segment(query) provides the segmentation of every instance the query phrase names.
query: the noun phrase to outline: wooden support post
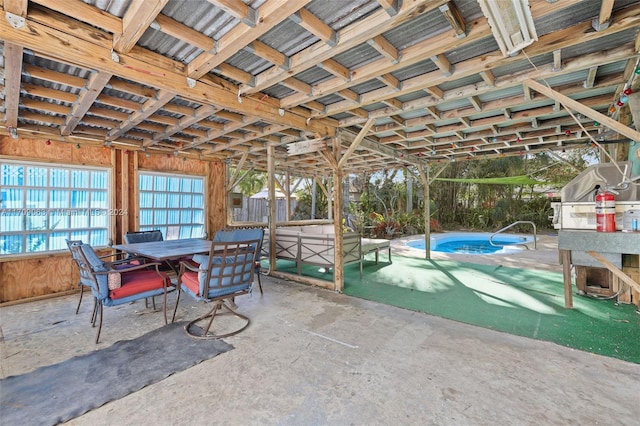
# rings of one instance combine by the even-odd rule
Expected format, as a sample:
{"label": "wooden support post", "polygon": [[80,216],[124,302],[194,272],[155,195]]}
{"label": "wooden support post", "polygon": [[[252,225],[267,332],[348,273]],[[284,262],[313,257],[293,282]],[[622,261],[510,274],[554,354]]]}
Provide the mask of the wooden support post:
{"label": "wooden support post", "polygon": [[562,263],[563,275],[564,290],[565,308],[572,309],[573,307],[572,291],[571,272],[571,255],[569,250],[560,250],[561,259]]}
{"label": "wooden support post", "polygon": [[431,232],[430,225],[430,203],[429,199],[430,195],[429,190],[429,172],[428,168],[422,165],[418,165],[418,172],[422,181],[423,189],[424,213],[425,237],[425,257],[427,260],[430,259],[430,236]]}
{"label": "wooden support post", "polygon": [[[343,198],[341,193],[342,189],[342,182],[344,175],[341,169],[337,164],[335,168],[332,164],[333,170],[333,186],[332,191],[334,202],[333,208],[335,244],[334,251],[334,290],[342,293],[344,289],[343,237],[342,228],[342,210]],[[341,150],[340,137],[333,138],[333,154],[336,161],[340,158]]]}
{"label": "wooden support post", "polygon": [[275,169],[275,148],[272,144],[267,147],[267,158],[268,180],[269,213],[268,221],[269,243],[269,259],[270,271],[276,271],[276,215],[275,192],[275,181],[274,177]]}

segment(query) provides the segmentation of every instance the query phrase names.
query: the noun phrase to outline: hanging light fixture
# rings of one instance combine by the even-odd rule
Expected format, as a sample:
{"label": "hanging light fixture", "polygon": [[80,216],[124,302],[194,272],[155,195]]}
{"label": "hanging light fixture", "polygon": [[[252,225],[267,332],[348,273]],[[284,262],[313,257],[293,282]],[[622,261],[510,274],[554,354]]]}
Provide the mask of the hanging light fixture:
{"label": "hanging light fixture", "polygon": [[518,55],[519,51],[528,46],[538,39],[531,12],[528,0],[504,0],[500,1],[490,0],[477,0],[481,8],[488,21],[495,38],[504,56],[513,56]]}

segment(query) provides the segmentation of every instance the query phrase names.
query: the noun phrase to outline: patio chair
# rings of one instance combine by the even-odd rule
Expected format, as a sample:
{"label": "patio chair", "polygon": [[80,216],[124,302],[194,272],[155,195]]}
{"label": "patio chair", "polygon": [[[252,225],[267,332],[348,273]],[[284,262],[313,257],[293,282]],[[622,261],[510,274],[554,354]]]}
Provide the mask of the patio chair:
{"label": "patio chair", "polygon": [[[158,269],[158,263],[150,263],[142,265],[121,265],[117,268],[113,263],[103,261],[89,244],[71,244],[70,248],[80,270],[80,278],[83,285],[90,287],[95,300],[94,311],[92,317],[92,323],[94,327],[99,313],[99,323],[95,343],[98,344],[101,331],[104,306],[115,306],[158,295],[164,295],[164,303],[163,307],[165,324],[167,323],[166,304],[167,287],[170,282],[169,276]],[[152,266],[156,269],[147,269]]]}
{"label": "patio chair", "polygon": [[[79,263],[82,259],[78,258],[78,252],[73,250],[72,251],[72,246],[84,244],[82,240],[71,240],[65,239],[66,243],[71,253],[72,257],[79,269],[80,267]],[[125,260],[122,259],[118,260],[117,257],[121,257],[123,254],[109,254],[107,255],[100,256],[101,259],[105,259],[110,257],[114,257],[115,261],[111,263],[117,268],[127,267],[129,259]],[[77,283],[80,288],[80,296],[76,310],[76,316],[79,312],[85,288],[86,286],[89,291],[91,285],[84,283],[82,279]],[[94,312],[95,310],[95,305],[96,301],[94,297]],[[93,322],[93,317],[91,321]]]}
{"label": "patio chair", "polygon": [[[188,262],[181,262],[178,277],[178,294],[172,320],[174,322],[181,295],[183,291],[195,299],[213,303],[213,307],[209,312],[190,322],[185,326],[185,330],[190,336],[203,339],[221,338],[234,335],[245,329],[250,324],[250,319],[231,308],[225,301],[250,292],[253,282],[255,270],[255,261],[260,241],[259,239],[245,241],[219,242],[212,241],[211,249],[208,255],[194,255],[193,261],[199,263],[199,268]],[[243,325],[239,328],[223,333],[209,333],[215,317],[222,308],[226,309],[230,314],[243,320]],[[206,319],[202,333],[196,334],[194,325]]]}
{"label": "patio chair", "polygon": [[[71,253],[73,260],[80,269],[80,262],[83,260],[78,256],[78,252],[73,250],[71,246],[78,246],[84,243],[80,240],[68,240],[67,238],[66,243],[68,248]],[[82,279],[77,283],[80,288],[80,296],[76,310],[76,315],[78,315],[81,304],[85,287],[89,287],[87,288],[90,289],[90,285],[84,283]],[[96,301],[94,297],[94,312],[95,310],[95,305]]]}
{"label": "patio chair", "polygon": [[213,240],[215,242],[228,242],[258,239],[259,243],[254,266],[258,281],[260,293],[263,294],[260,275],[261,275],[261,265],[260,261],[262,250],[262,246],[264,235],[264,229],[260,228],[248,228],[246,229],[220,230],[215,233]]}

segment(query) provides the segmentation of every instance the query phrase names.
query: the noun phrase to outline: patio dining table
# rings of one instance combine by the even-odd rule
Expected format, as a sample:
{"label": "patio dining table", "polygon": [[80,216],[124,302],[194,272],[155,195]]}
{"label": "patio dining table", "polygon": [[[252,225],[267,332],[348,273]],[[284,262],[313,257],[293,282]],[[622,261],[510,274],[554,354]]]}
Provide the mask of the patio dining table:
{"label": "patio dining table", "polygon": [[182,258],[196,254],[208,253],[210,251],[212,242],[209,240],[195,238],[183,239],[158,241],[126,244],[113,245],[112,248],[118,250],[134,255],[144,257],[156,261],[163,262]]}

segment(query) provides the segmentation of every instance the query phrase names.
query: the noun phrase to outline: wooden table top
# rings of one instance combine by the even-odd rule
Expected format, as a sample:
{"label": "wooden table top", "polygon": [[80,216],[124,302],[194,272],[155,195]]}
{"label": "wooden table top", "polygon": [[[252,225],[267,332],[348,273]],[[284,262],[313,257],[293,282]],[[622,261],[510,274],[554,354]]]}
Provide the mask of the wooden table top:
{"label": "wooden table top", "polygon": [[196,254],[207,253],[210,251],[212,242],[209,240],[193,238],[191,239],[184,239],[125,244],[113,245],[112,248],[118,250],[160,261],[179,258]]}

